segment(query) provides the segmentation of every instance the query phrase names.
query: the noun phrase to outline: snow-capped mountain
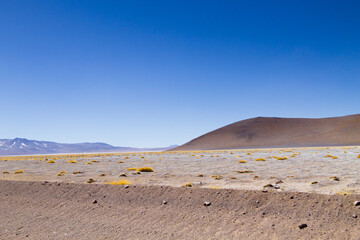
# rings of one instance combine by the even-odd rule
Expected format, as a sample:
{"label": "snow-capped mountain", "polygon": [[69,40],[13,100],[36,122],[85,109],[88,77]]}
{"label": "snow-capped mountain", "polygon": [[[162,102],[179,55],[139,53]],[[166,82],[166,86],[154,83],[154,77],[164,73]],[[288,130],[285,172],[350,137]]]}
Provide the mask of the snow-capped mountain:
{"label": "snow-capped mountain", "polygon": [[46,141],[29,140],[24,138],[15,138],[13,139],[0,139],[0,155],[13,155],[36,154],[45,154],[68,153],[75,153],[98,152],[116,152],[139,151],[165,151],[176,146],[172,146],[164,148],[142,148],[120,147],[113,146],[108,144],[99,142],[95,143],[79,143],[69,144]]}

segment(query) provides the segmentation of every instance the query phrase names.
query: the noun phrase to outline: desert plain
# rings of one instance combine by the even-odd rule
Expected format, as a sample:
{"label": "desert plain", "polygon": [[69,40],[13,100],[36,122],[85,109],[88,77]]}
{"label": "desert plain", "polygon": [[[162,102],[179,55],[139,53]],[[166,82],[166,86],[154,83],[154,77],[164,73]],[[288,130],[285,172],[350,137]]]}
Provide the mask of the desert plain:
{"label": "desert plain", "polygon": [[0,239],[185,239],[360,239],[360,208],[353,203],[360,199],[360,147],[356,146],[341,147],[244,149],[193,151],[182,151],[88,154],[39,155],[31,156],[5,156],[0,158]]}

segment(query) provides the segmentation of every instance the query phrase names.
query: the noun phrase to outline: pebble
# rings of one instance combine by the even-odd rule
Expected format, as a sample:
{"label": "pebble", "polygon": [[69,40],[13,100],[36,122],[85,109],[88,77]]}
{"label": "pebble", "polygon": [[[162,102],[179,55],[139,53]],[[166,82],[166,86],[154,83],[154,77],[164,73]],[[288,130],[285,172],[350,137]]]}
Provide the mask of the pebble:
{"label": "pebble", "polygon": [[355,214],[352,215],[353,218],[357,218],[357,215]]}
{"label": "pebble", "polygon": [[360,201],[355,201],[354,204],[354,206],[359,206],[360,205]]}
{"label": "pebble", "polygon": [[211,202],[204,202],[204,206],[210,206],[211,204]]}
{"label": "pebble", "polygon": [[163,201],[163,204],[166,205],[167,203],[167,201]]}
{"label": "pebble", "polygon": [[97,202],[97,200],[95,200],[94,199],[93,204],[96,204]]}
{"label": "pebble", "polygon": [[298,225],[299,229],[303,229],[307,227],[307,224],[303,223],[303,224]]}

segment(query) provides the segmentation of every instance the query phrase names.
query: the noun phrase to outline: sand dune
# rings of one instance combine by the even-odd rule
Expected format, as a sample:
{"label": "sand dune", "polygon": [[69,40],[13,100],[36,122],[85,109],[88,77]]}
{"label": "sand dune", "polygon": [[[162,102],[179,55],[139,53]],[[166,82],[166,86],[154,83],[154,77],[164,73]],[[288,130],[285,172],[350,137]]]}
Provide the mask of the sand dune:
{"label": "sand dune", "polygon": [[253,148],[264,147],[302,147],[325,146],[337,146],[360,145],[360,114],[340,117],[313,119],[299,118],[281,118],[259,117],[236,122],[208,133],[190,141],[172,150],[195,150],[218,149]]}

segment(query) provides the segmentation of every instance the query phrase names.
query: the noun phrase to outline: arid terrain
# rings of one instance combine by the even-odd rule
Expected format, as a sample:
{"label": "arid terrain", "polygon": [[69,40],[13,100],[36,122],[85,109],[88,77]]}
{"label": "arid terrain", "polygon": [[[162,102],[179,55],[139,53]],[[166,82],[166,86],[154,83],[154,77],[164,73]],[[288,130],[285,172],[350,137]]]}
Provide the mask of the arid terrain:
{"label": "arid terrain", "polygon": [[[213,151],[117,153],[0,157],[0,221],[0,239],[187,239],[360,239],[359,221],[360,211],[359,206],[354,206],[354,201],[360,200],[359,164],[360,158],[360,147],[354,146],[341,147],[221,150]],[[299,224],[306,224],[306,228],[300,229]],[[209,202],[210,206],[204,206],[204,202]]]}
{"label": "arid terrain", "polygon": [[236,122],[207,133],[184,144],[173,150],[198,150],[221,149],[255,148],[274,147],[307,147],[330,146],[337,146],[360,145],[360,114],[340,117],[322,118],[289,118],[267,117],[260,117],[248,119]]}

